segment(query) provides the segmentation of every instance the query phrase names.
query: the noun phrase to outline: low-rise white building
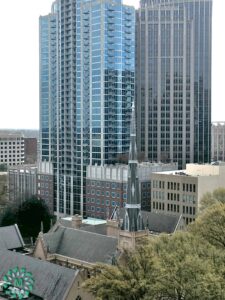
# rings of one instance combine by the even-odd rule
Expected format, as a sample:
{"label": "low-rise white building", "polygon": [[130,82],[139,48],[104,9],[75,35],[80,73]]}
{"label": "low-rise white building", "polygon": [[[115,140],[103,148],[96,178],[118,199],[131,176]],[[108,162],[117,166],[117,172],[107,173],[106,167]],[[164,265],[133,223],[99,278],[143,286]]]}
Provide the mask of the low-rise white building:
{"label": "low-rise white building", "polygon": [[209,164],[202,165],[200,164],[186,164],[186,170],[162,172],[152,174],[151,206],[151,211],[174,215],[178,215],[182,214],[187,224],[195,220],[197,214],[201,199],[206,192],[211,192],[220,187],[225,188],[225,163],[221,163],[217,165]]}
{"label": "low-rise white building", "polygon": [[0,164],[4,164],[8,166],[14,166],[23,164],[24,162],[25,151],[24,146],[24,138],[23,134],[13,133],[0,133]]}

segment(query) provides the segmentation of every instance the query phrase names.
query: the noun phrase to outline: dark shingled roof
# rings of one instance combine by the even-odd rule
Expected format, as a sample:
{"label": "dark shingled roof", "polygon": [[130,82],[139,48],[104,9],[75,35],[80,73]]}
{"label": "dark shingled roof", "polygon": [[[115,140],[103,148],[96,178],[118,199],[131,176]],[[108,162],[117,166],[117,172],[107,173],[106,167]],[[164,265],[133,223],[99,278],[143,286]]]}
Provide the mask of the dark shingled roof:
{"label": "dark shingled roof", "polygon": [[18,253],[13,252],[5,250],[0,251],[0,281],[3,277],[8,271],[8,270],[17,267],[21,268],[24,267],[28,271],[32,273],[34,280],[34,288],[32,294],[46,300],[62,300],[73,282],[79,271],[76,271],[34,258]]}
{"label": "dark shingled roof", "polygon": [[66,228],[59,225],[55,232],[47,233],[43,235],[44,241],[48,249],[48,252],[57,254],[77,259],[83,261],[91,263],[101,262],[106,263],[111,263],[113,257],[117,251],[117,245],[118,243],[117,238],[107,236],[89,232],[77,229]]}
{"label": "dark shingled roof", "polygon": [[10,226],[0,227],[0,250],[9,250],[20,249],[24,247],[24,242],[17,225],[16,224]]}
{"label": "dark shingled roof", "polygon": [[79,229],[81,230],[90,232],[99,234],[103,235],[107,235],[106,224],[100,224],[96,225],[91,225],[81,226]]}
{"label": "dark shingled roof", "polygon": [[[176,229],[176,228],[180,221],[181,216],[176,216],[161,214],[153,212],[143,211],[142,210],[142,214],[144,225],[150,231],[154,233],[169,233],[167,234],[173,233]],[[120,208],[119,211],[119,219],[123,221],[125,214],[125,208]],[[114,209],[114,215],[115,213],[116,209],[115,211]],[[118,209],[117,212],[118,214]]]}

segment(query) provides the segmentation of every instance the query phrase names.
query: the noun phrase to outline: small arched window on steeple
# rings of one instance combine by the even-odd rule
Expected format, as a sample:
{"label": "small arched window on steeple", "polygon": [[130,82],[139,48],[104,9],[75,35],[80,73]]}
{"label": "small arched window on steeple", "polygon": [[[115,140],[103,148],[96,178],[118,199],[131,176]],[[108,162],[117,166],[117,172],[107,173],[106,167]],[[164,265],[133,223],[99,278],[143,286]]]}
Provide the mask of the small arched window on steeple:
{"label": "small arched window on steeple", "polygon": [[124,230],[129,231],[129,217],[127,211],[126,211],[125,215],[125,219]]}
{"label": "small arched window on steeple", "polygon": [[142,230],[143,228],[142,229],[143,225],[142,227],[143,219],[142,221],[141,211],[139,211],[137,222],[137,230]]}

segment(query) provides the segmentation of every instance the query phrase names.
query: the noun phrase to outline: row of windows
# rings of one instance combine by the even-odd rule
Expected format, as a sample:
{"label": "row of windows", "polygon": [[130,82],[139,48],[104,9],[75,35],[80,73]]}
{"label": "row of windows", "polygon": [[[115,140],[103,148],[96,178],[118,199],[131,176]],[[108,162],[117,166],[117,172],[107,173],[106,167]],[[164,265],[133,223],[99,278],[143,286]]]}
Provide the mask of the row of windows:
{"label": "row of windows", "polygon": [[195,218],[184,218],[184,220],[186,224],[187,225],[195,221]]}
{"label": "row of windows", "polygon": [[195,207],[187,206],[183,206],[183,214],[187,214],[194,215],[196,214],[196,208]]}
{"label": "row of windows", "polygon": [[10,158],[6,160],[7,159],[2,159],[1,157],[0,162],[3,163],[7,161],[10,162],[14,162],[19,161],[23,162],[23,160],[21,159]]}
{"label": "row of windows", "polygon": [[[16,145],[16,142],[5,141],[5,142],[0,141],[0,145]],[[22,141],[18,142],[20,141],[17,141],[17,145],[23,144],[24,143],[23,139]]]}
{"label": "row of windows", "polygon": [[158,202],[160,203],[157,202],[153,202],[153,209],[159,210],[163,210],[164,212],[165,208],[165,204],[163,203]]}
{"label": "row of windows", "polygon": [[104,213],[105,212],[105,208],[103,207],[88,206],[87,207],[87,211],[91,211],[94,212],[95,211],[99,213],[101,212]]}
{"label": "row of windows", "polygon": [[158,191],[153,191],[153,199],[165,200],[164,196],[164,192]]}
{"label": "row of windows", "polygon": [[24,156],[23,154],[21,155],[17,154],[19,155],[13,154],[14,155],[10,154],[6,155],[5,153],[5,155],[1,155],[2,160],[4,158],[10,157],[8,158],[14,157],[14,158],[18,156],[18,158],[20,158]]}
{"label": "row of windows", "polygon": [[41,194],[43,196],[49,196],[49,191],[38,191],[38,194]]}
{"label": "row of windows", "polygon": [[90,192],[90,189],[87,189],[87,194],[95,195],[100,196],[105,196],[109,197],[111,196],[113,198],[119,198],[123,197],[123,199],[126,199],[126,195],[125,192],[122,196],[120,193],[111,192],[111,194],[109,191],[105,191],[101,190],[103,191],[97,190],[97,191],[93,189]]}
{"label": "row of windows", "polygon": [[[119,207],[121,206],[121,202],[119,201],[102,200],[101,199],[89,198],[88,196],[87,201],[87,203],[90,203],[98,205],[104,205],[109,206],[111,205],[113,207],[117,206]],[[123,202],[123,206],[125,206],[125,202]]]}
{"label": "row of windows", "polygon": [[179,191],[180,189],[180,183],[172,182],[168,182],[167,185],[167,189],[175,190]]}
{"label": "row of windows", "polygon": [[183,183],[183,191],[190,192],[196,192],[196,185],[194,184],[187,184]]}
{"label": "row of windows", "polygon": [[167,211],[176,212],[178,212],[179,214],[180,210],[180,206],[175,204],[167,204]]}
{"label": "row of windows", "polygon": [[50,177],[47,175],[48,176],[44,175],[38,175],[38,180],[40,180],[49,181]]}
{"label": "row of windows", "polygon": [[49,184],[47,183],[42,183],[44,182],[40,183],[39,181],[38,186],[39,187],[45,188],[43,187],[48,188],[49,186]]}
{"label": "row of windows", "polygon": [[153,188],[163,188],[164,190],[165,186],[165,182],[163,181],[153,180]]}
{"label": "row of windows", "polygon": [[[183,183],[182,186],[182,190],[188,192],[196,192],[196,185],[194,184],[188,184]],[[167,189],[170,190],[175,190],[179,191],[180,189],[180,183],[174,182],[167,182]],[[153,188],[159,188],[164,189],[165,187],[165,182],[163,181],[153,180]]]}
{"label": "row of windows", "polygon": [[[113,183],[102,181],[90,181],[92,182],[87,182],[87,185],[90,185],[94,187],[95,186],[99,187],[103,187],[115,189],[120,189],[121,187],[121,183],[111,182]],[[127,188],[127,184],[123,184],[123,189],[126,189]]]}
{"label": "row of windows", "polygon": [[[4,150],[8,149],[11,150],[12,149],[16,149],[16,146],[10,146],[12,145],[8,146],[4,146],[4,148],[2,145],[0,149],[3,149],[1,150],[6,149]],[[18,144],[17,149],[21,149],[20,144],[19,146]],[[23,149],[23,148],[22,147],[22,149]]]}
{"label": "row of windows", "polygon": [[175,193],[167,193],[167,200],[178,201],[179,203],[180,199],[180,195]]}

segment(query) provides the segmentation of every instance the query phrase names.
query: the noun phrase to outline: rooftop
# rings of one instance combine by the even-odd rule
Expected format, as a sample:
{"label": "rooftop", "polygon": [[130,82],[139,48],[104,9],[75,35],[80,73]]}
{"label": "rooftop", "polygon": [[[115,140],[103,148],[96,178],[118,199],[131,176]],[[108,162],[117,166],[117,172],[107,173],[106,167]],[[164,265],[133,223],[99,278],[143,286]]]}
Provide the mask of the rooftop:
{"label": "rooftop", "polygon": [[18,226],[16,224],[10,226],[0,227],[0,250],[18,250],[23,248],[25,244],[19,230]]}
{"label": "rooftop", "polygon": [[16,271],[16,266],[21,272],[21,268],[25,272],[29,272],[34,279],[32,294],[37,297],[31,297],[27,299],[63,300],[63,299],[78,273],[79,272],[44,261],[24,255],[17,253],[4,250],[6,251],[0,251],[0,280],[3,280],[4,275],[6,275],[9,270]]}
{"label": "rooftop", "polygon": [[76,229],[65,227],[58,225],[55,229],[55,231],[47,233],[43,235],[43,239],[49,253],[61,255],[87,262],[92,263],[100,262],[105,263],[110,263],[113,257],[117,251],[117,238],[111,237],[93,232],[89,232],[84,230]]}

